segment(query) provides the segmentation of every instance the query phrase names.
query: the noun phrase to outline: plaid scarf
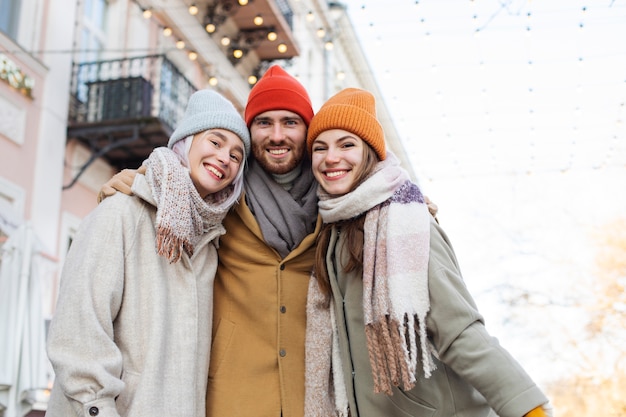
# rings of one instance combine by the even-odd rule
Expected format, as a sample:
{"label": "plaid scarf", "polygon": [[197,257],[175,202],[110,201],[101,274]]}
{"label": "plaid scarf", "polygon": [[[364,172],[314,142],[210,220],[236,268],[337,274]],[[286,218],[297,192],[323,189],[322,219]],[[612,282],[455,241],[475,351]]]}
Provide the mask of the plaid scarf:
{"label": "plaid scarf", "polygon": [[[426,333],[426,315],[429,310],[428,271],[430,228],[430,215],[419,187],[410,181],[408,175],[392,153],[386,160],[379,162],[374,172],[355,190],[345,195],[334,198],[320,190],[319,210],[324,222],[331,223],[352,218],[365,212],[364,236],[363,293],[363,310],[368,349],[375,391],[391,395],[393,385],[409,391],[415,384],[419,351],[424,374],[428,378],[435,367]],[[333,305],[328,309],[314,277],[311,277],[307,306],[307,327],[306,360],[307,364],[305,412],[306,416],[327,415],[347,415],[347,403],[341,370]]]}
{"label": "plaid scarf", "polygon": [[171,149],[164,147],[154,148],[148,159],[144,163],[147,167],[145,177],[150,187],[157,207],[156,223],[157,232],[156,245],[158,254],[168,259],[171,264],[180,260],[183,250],[189,257],[193,255],[196,244],[204,233],[211,228],[221,224],[230,206],[224,203],[233,190],[232,184],[219,192],[202,199],[191,179],[188,169],[182,165],[178,156]]}

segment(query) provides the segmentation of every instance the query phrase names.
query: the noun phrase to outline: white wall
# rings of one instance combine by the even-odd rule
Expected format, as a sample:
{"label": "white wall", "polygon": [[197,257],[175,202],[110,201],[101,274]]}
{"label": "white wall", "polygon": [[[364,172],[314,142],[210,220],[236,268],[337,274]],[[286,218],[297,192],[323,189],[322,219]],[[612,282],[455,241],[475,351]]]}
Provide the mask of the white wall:
{"label": "white wall", "polygon": [[[49,70],[45,81],[44,94],[42,98],[42,110],[39,131],[39,145],[37,150],[31,212],[31,219],[36,233],[50,252],[56,253],[62,184],[63,165],[65,149],[71,70],[71,55],[67,53],[48,53],[41,56]],[[72,46],[76,7],[76,0],[56,0],[50,3],[46,21],[45,41],[41,48],[50,51],[70,51]]]}

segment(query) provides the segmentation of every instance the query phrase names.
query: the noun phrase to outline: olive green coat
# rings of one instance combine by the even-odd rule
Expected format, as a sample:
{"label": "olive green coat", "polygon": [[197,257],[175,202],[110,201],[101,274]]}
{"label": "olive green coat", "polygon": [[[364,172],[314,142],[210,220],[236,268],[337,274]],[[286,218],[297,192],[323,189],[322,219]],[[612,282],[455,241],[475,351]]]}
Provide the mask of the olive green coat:
{"label": "olive green coat", "polygon": [[463,281],[455,255],[446,235],[435,221],[431,220],[429,263],[428,267],[430,310],[427,316],[427,332],[439,356],[435,361],[437,368],[427,380],[422,373],[413,389],[406,392],[393,387],[393,397],[375,393],[364,328],[362,278],[356,274],[335,274],[335,258],[342,255],[340,233],[333,229],[327,260],[336,314],[343,371],[349,402],[351,417],[409,416],[418,417],[483,417],[499,415],[503,417],[520,417],[532,409],[548,401],[542,392],[514,358],[486,330],[483,319]]}

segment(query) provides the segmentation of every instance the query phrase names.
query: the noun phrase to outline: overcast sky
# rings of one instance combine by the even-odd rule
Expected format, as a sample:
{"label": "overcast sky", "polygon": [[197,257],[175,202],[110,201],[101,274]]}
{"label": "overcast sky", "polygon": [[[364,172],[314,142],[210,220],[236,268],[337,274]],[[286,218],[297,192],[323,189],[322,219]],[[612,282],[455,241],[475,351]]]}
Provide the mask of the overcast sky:
{"label": "overcast sky", "polygon": [[[599,226],[626,215],[626,1],[570,1],[438,0],[408,1],[347,0],[348,10],[424,191],[440,206],[440,221],[453,243],[467,282],[487,320],[487,326],[539,381],[546,381],[570,368],[575,352],[565,352],[569,338],[575,338],[584,323],[579,312],[569,306],[571,300],[588,298],[593,272],[594,250],[590,236]],[[502,304],[514,287],[527,289],[538,304],[551,300],[551,308],[513,310]]]}

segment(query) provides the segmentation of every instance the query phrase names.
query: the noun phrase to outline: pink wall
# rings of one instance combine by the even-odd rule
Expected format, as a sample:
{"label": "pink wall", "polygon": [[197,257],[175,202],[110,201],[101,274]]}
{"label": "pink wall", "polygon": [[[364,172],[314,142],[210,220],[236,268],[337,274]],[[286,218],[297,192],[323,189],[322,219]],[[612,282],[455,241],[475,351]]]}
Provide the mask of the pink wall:
{"label": "pink wall", "polygon": [[[35,80],[31,98],[27,97],[0,79],[0,96],[3,101],[8,102],[11,109],[0,109],[3,118],[9,118],[1,121],[8,131],[14,131],[18,129],[23,129],[23,143],[17,143],[0,132],[0,176],[25,190],[26,198],[24,206],[25,211],[22,215],[26,218],[30,217],[29,209],[31,205],[35,163],[38,144],[40,138],[39,130],[44,79],[37,75],[37,71],[29,69],[26,63],[19,61],[18,56],[4,54],[12,61],[28,76]],[[25,119],[23,123],[13,117],[15,111],[25,115]]]}
{"label": "pink wall", "polygon": [[[63,191],[61,205],[61,212],[68,212],[78,217],[83,218],[97,206],[97,193],[79,181],[68,189]],[[76,141],[70,141],[67,145],[65,155],[65,162],[72,161],[77,145]],[[71,182],[73,173],[67,163],[63,171],[63,184],[68,184]],[[111,176],[115,173],[111,170]],[[88,175],[83,173],[83,176]]]}

